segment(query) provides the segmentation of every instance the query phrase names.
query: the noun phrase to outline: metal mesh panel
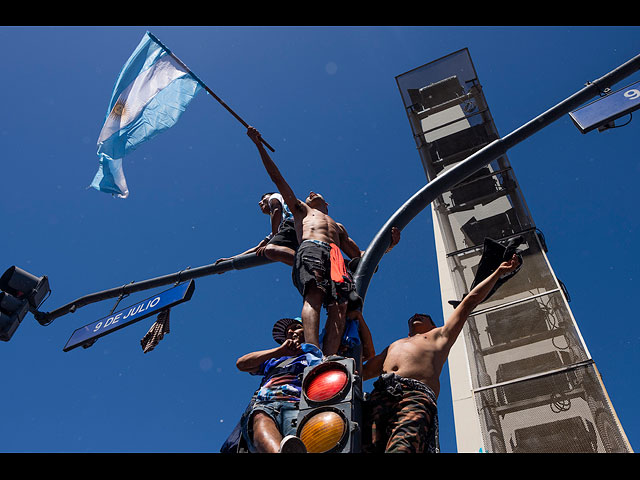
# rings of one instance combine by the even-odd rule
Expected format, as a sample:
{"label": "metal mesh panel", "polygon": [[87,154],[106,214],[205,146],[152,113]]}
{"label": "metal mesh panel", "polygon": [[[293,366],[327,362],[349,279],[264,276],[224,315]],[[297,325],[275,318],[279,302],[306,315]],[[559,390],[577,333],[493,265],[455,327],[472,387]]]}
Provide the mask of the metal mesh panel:
{"label": "metal mesh panel", "polygon": [[[525,242],[517,248],[523,259],[523,265],[518,273],[514,277],[504,284],[490,297],[480,304],[477,310],[485,309],[559,289],[559,285],[552,273],[536,232],[531,231],[521,234]],[[456,292],[460,300],[464,294],[468,293],[475,277],[483,250],[481,246],[473,249],[469,249],[450,255],[447,260],[454,283]]]}
{"label": "metal mesh panel", "polygon": [[397,78],[398,85],[405,105],[408,106],[421,104],[417,100],[416,93],[425,86],[439,82],[450,77],[454,74],[459,78],[463,86],[468,82],[476,79],[476,73],[472,63],[467,49],[462,49],[447,56],[423,66],[410,71]]}
{"label": "metal mesh panel", "polygon": [[[428,179],[437,177],[499,137],[467,53],[463,50],[446,58],[453,73],[443,79],[434,80],[435,72],[442,73],[443,63],[436,62],[404,75],[399,79],[414,134]],[[507,157],[503,155],[435,200],[434,206],[443,229],[442,233],[447,254],[482,244],[485,236],[497,239],[531,229],[535,227],[532,220]]]}
{"label": "metal mesh panel", "polygon": [[[464,346],[448,364],[459,376],[464,361],[477,407],[485,451],[495,452],[624,452],[630,449],[570,311],[560,283],[555,277],[545,254],[546,246],[532,218],[507,156],[503,155],[433,200],[432,207],[439,228],[434,232],[440,239],[439,264],[445,263],[450,275],[443,283],[443,292],[457,298],[443,298],[443,302],[460,301],[473,284],[483,251],[485,237],[503,242],[521,236],[525,240],[517,249],[524,259],[519,272],[476,308],[463,328]],[[468,51],[464,49],[396,77],[427,179],[431,181],[499,137]],[[477,430],[458,422],[457,435],[469,433],[477,445]],[[454,411],[468,412],[471,403],[454,399]]]}
{"label": "metal mesh panel", "polygon": [[[621,428],[594,367],[591,363],[523,382],[517,382],[476,392],[475,396],[486,451],[496,453],[625,453],[631,451],[628,441],[621,432]],[[509,386],[519,399],[511,403],[503,403]]]}
{"label": "metal mesh panel", "polygon": [[440,196],[434,204],[443,229],[443,236],[447,253],[452,253],[475,246],[482,246],[485,237],[490,237],[496,240],[535,228],[521,196],[514,174],[505,158],[503,162],[504,169],[494,165],[489,165],[449,191]]}
{"label": "metal mesh panel", "polygon": [[[554,370],[579,363],[589,359],[561,292],[551,293],[506,306],[470,316],[463,330],[465,337],[473,388],[483,387],[526,377]],[[502,390],[501,398],[504,403],[511,403],[520,400],[520,386],[511,386]]]}

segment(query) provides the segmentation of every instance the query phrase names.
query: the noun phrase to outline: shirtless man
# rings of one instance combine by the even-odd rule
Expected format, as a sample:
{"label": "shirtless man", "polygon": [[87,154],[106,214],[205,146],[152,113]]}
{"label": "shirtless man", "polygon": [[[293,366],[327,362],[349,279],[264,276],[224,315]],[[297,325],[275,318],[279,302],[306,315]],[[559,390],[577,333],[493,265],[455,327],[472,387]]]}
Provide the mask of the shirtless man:
{"label": "shirtless man", "polygon": [[[322,349],[325,356],[333,355],[337,352],[344,331],[348,294],[355,289],[352,279],[345,266],[341,251],[351,259],[360,257],[363,253],[358,246],[349,236],[344,226],[331,218],[328,214],[328,204],[320,194],[311,191],[305,202],[298,199],[263,146],[259,133],[254,127],[249,127],[247,134],[256,145],[266,170],[293,214],[295,227],[300,245],[296,251],[292,273],[293,282],[303,297],[302,319],[306,341],[319,347],[319,324],[322,305],[328,310]],[[399,231],[396,227],[393,233],[393,241],[388,251],[399,241]]]}
{"label": "shirtless man", "polygon": [[367,380],[379,376],[370,397],[368,414],[367,431],[371,438],[363,436],[364,452],[412,452],[437,451],[437,410],[436,403],[440,388],[439,376],[450,351],[470,313],[483,301],[500,278],[514,271],[521,263],[516,254],[509,261],[501,263],[495,271],[471,290],[456,308],[441,328],[436,326],[428,315],[416,314],[409,319],[409,335],[394,342],[378,355],[367,362],[363,367],[363,379]]}

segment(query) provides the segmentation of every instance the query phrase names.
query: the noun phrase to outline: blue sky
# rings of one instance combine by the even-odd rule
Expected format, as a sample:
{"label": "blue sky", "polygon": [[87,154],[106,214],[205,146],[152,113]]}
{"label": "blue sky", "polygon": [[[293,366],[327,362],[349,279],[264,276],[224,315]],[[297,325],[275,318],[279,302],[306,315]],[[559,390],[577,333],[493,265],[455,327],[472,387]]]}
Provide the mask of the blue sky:
{"label": "blue sky", "polygon": [[[388,218],[426,181],[394,77],[467,46],[500,134],[507,134],[640,52],[640,27],[141,27],[0,27],[4,58],[0,89],[4,114],[0,121],[2,249],[0,271],[15,264],[37,275],[48,275],[52,292],[41,310],[49,311],[87,294],[207,264],[255,245],[268,232],[268,220],[257,207],[260,194],[274,189],[243,126],[204,91],[195,98],[176,126],[137,149],[123,161],[131,196],[124,200],[87,188],[97,169],[96,142],[118,72],[148,29],[175,52],[205,83],[275,148],[274,159],[299,198],[318,190],[328,199],[330,212],[364,250]],[[238,371],[234,361],[245,353],[274,346],[270,331],[277,318],[299,315],[301,300],[284,265],[274,264],[197,279],[193,299],[171,311],[171,331],[152,352],[143,355],[139,342],[153,322],[153,317],[101,338],[90,348],[61,351],[74,330],[109,314],[115,299],[83,307],[43,328],[29,313],[11,340],[0,345],[4,412],[0,437],[1,452],[216,452],[238,419],[260,379]],[[638,119],[619,129],[582,135],[566,116],[507,152],[535,222],[546,237],[552,268],[569,289],[573,314],[633,448],[639,448],[640,430],[635,372],[640,364],[640,330],[634,300],[640,279],[636,240],[640,227],[636,204],[640,164],[637,146]],[[416,311],[430,312],[439,325],[443,321],[430,210],[426,209],[403,230],[401,244],[383,258],[367,292],[365,314],[377,351],[406,334],[406,319]],[[448,372],[445,366],[439,401],[442,451],[456,452]],[[129,306],[165,288],[129,296],[119,307]],[[637,72],[613,89],[639,80]]]}

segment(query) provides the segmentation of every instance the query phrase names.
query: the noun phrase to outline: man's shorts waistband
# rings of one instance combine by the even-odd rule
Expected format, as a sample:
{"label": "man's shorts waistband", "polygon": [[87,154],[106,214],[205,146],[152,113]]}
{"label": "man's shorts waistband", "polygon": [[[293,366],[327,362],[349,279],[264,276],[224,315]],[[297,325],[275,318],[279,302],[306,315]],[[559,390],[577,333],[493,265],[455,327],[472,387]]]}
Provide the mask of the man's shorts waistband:
{"label": "man's shorts waistband", "polygon": [[301,242],[301,244],[306,242],[310,242],[316,244],[325,248],[331,249],[331,244],[329,243],[314,239],[306,239]]}
{"label": "man's shorts waistband", "polygon": [[431,388],[422,382],[414,379],[400,376],[394,373],[385,373],[379,376],[378,380],[374,383],[378,388],[385,389],[391,393],[395,390],[397,384],[402,384],[416,390],[421,391],[429,396],[435,404],[437,403],[435,394]]}

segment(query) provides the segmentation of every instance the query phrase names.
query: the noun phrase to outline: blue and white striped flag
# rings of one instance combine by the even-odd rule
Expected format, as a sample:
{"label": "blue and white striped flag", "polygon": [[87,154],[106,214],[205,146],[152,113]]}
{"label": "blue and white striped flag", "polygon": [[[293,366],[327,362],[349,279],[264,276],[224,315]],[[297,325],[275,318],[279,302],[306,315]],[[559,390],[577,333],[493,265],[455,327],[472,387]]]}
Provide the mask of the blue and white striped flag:
{"label": "blue and white striped flag", "polygon": [[202,87],[195,76],[170,54],[168,50],[148,31],[121,71],[113,91],[106,118],[98,139],[99,169],[90,186],[98,190],[125,199],[129,193],[124,174],[122,164],[123,157],[144,142],[174,125],[186,107]]}

